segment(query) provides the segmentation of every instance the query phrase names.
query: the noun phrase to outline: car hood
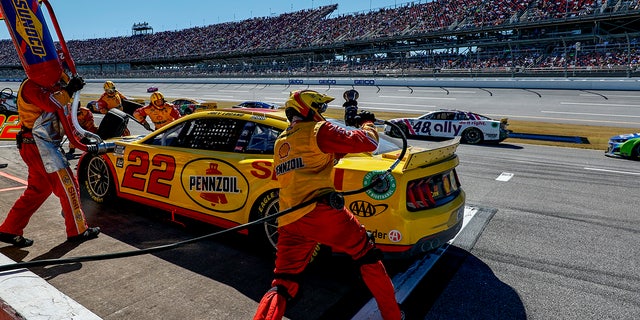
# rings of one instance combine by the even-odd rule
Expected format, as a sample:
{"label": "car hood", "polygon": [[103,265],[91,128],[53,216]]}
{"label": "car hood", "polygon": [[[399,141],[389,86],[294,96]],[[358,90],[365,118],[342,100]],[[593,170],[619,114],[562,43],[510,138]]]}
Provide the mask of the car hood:
{"label": "car hood", "polygon": [[611,137],[610,140],[627,140],[635,138],[640,138],[640,133],[632,133],[628,134],[624,134]]}

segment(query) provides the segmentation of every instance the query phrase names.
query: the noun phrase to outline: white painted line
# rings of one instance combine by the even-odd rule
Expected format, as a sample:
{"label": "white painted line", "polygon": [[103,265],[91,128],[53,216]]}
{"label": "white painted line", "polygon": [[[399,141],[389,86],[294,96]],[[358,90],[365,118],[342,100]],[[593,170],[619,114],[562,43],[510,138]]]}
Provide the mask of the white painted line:
{"label": "white painted line", "polygon": [[586,167],[584,168],[585,170],[596,171],[612,173],[616,173],[632,175],[639,175],[640,177],[640,172],[635,172],[623,171],[606,169],[598,168],[594,168]]}
{"label": "white painted line", "polygon": [[[19,270],[8,271],[0,273],[0,299],[4,300],[18,314],[25,319],[94,319],[99,320],[101,318],[80,304],[58,290],[43,279],[26,269],[17,269]],[[4,255],[0,254],[0,265],[6,265],[16,263]],[[3,317],[4,313],[0,312],[0,318],[7,319]],[[12,314],[8,319],[15,319]]]}
{"label": "white painted line", "polygon": [[600,116],[611,117],[625,117],[640,118],[640,116],[634,115],[614,114],[609,114],[589,113],[569,112],[552,111],[548,111],[542,110],[541,113],[563,114],[578,115]]}
{"label": "white painted line", "polygon": [[500,181],[506,182],[510,180],[514,175],[513,173],[502,172],[495,180]]}
{"label": "white painted line", "polygon": [[636,104],[618,104],[598,103],[591,103],[571,102],[562,102],[559,104],[566,105],[572,105],[591,106],[598,106],[617,107],[638,107],[638,105]]}
{"label": "white painted line", "polygon": [[[446,251],[447,247],[455,240],[455,236],[453,239],[430,254],[425,256],[421,259],[415,261],[404,273],[395,275],[392,280],[395,289],[396,299],[398,303],[404,302],[409,295],[415,288],[433,266]],[[376,303],[374,299],[370,299],[351,320],[381,320],[382,318]],[[464,213],[463,224],[458,234],[459,234],[478,211],[476,208],[465,206]]]}
{"label": "white painted line", "polygon": [[381,95],[380,98],[388,98],[407,99],[412,99],[431,100],[457,100],[457,98],[453,98],[433,97],[428,97],[408,96],[395,96]]}

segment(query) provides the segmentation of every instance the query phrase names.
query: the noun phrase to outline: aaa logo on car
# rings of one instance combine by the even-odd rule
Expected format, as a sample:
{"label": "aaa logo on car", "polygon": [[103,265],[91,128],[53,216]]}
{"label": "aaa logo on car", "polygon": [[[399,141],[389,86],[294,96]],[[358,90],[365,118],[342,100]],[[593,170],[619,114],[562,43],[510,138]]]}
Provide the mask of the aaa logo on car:
{"label": "aaa logo on car", "polygon": [[186,194],[195,202],[204,208],[214,211],[221,212],[233,212],[239,210],[246,204],[249,186],[248,182],[241,172],[227,162],[217,159],[197,159],[186,164],[183,169],[181,176],[181,182]]}

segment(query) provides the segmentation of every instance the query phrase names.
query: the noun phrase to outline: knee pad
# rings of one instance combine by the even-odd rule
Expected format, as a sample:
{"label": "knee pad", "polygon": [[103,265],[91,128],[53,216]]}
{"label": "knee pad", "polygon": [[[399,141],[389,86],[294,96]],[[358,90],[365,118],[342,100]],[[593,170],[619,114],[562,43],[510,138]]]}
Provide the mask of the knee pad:
{"label": "knee pad", "polygon": [[300,274],[279,273],[274,275],[274,280],[272,284],[273,286],[269,291],[274,291],[282,296],[286,297],[287,301],[291,300],[297,295],[301,276]]}

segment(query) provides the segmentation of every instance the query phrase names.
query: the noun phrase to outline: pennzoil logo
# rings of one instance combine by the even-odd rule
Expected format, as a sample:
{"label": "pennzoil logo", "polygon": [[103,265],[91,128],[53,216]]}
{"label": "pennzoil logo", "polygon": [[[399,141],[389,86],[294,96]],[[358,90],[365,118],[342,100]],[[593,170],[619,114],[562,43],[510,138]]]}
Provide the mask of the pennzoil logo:
{"label": "pennzoil logo", "polygon": [[248,182],[242,173],[228,163],[221,160],[213,159],[197,159],[186,164],[181,175],[182,186],[185,192],[194,202],[203,207],[214,211],[223,212],[231,212],[236,211],[243,207],[246,203],[249,192],[249,186]]}
{"label": "pennzoil logo", "polygon": [[366,201],[361,200],[357,200],[349,203],[349,210],[356,216],[365,218],[372,217],[376,216],[384,212],[389,206],[385,204],[374,205]]}
{"label": "pennzoil logo", "polygon": [[[47,55],[46,49],[43,42],[43,26],[40,20],[36,16],[34,12],[29,5],[29,1],[25,0],[13,0],[12,2],[16,15],[16,32],[21,36],[25,43],[20,43],[20,48],[23,52],[26,51],[25,44],[30,48],[32,54],[41,58]],[[35,10],[39,9],[36,1],[31,1],[35,6]]]}

